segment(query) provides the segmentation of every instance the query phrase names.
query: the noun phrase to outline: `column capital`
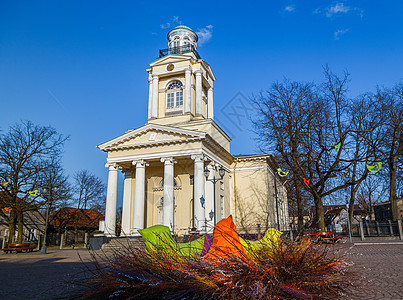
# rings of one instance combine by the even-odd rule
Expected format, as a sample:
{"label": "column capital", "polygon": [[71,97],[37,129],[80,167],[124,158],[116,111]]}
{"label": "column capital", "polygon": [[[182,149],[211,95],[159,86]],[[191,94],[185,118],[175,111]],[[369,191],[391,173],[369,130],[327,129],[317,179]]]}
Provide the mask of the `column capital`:
{"label": "column capital", "polygon": [[105,163],[105,167],[110,169],[111,170],[118,170],[119,167],[117,163]]}
{"label": "column capital", "polygon": [[162,157],[161,156],[160,161],[166,164],[172,164],[176,163],[176,162],[173,157]]}
{"label": "column capital", "polygon": [[153,80],[154,79],[158,79],[159,77],[159,75],[153,74],[152,75]]}
{"label": "column capital", "polygon": [[136,166],[136,168],[144,167],[150,165],[144,160],[134,160],[133,162],[132,160],[132,165]]}
{"label": "column capital", "polygon": [[200,69],[196,70],[195,70],[192,72],[196,74],[196,75],[200,74],[200,75],[204,72]]}
{"label": "column capital", "polygon": [[185,73],[191,73],[192,71],[191,67],[187,67],[186,69],[185,67]]}
{"label": "column capital", "polygon": [[191,155],[191,159],[197,161],[204,161],[208,159],[203,155],[205,154],[193,154],[195,155]]}

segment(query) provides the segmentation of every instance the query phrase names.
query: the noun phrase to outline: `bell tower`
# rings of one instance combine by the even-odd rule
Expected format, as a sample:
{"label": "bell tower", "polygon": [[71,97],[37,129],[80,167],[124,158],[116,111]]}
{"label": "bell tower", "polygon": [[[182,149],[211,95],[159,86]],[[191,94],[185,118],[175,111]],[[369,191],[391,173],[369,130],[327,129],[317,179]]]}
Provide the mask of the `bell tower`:
{"label": "bell tower", "polygon": [[198,36],[192,29],[186,26],[180,25],[169,31],[167,35],[168,43],[168,48],[159,50],[159,56],[155,61],[150,64],[150,68],[146,69],[149,75],[149,92],[148,123],[154,123],[166,125],[170,125],[187,123],[192,121],[214,119],[213,112],[213,84],[215,77],[209,64],[202,59],[197,51],[197,46]]}

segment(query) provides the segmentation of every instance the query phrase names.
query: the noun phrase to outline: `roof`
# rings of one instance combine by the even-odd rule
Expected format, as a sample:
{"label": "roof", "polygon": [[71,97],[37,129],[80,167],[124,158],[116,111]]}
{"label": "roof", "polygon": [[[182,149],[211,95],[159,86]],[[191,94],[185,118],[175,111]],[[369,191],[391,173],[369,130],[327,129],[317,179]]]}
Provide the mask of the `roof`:
{"label": "roof", "polygon": [[74,227],[77,218],[77,226],[80,228],[93,229],[97,229],[99,225],[99,221],[103,220],[104,216],[96,210],[92,209],[80,209],[68,207],[64,207],[66,208],[61,208],[55,212],[51,214],[49,220],[49,224],[55,227]]}
{"label": "roof", "polygon": [[175,29],[186,29],[191,31],[194,32],[190,27],[183,25],[178,25],[180,26],[176,26],[174,29],[173,27],[173,31]]}

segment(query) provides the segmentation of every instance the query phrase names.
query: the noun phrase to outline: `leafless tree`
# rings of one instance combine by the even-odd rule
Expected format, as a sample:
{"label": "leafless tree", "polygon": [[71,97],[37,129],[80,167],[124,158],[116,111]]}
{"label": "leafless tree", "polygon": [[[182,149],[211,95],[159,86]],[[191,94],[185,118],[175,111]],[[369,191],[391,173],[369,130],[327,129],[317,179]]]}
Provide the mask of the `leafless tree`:
{"label": "leafless tree", "polygon": [[[325,81],[319,85],[285,81],[281,83],[274,83],[271,88],[266,94],[255,97],[254,102],[258,108],[259,116],[254,123],[257,132],[263,149],[274,151],[282,157],[282,161],[299,183],[294,185],[296,200],[302,202],[301,194],[297,192],[301,186],[312,195],[315,204],[318,227],[323,230],[325,225],[324,219],[323,198],[328,197],[334,193],[352,186],[358,187],[368,174],[365,165],[361,173],[354,173],[355,177],[345,181],[337,180],[340,176],[355,164],[360,162],[364,164],[369,160],[368,152],[361,158],[361,152],[357,150],[357,145],[351,147],[352,139],[354,135],[361,137],[364,128],[351,128],[351,120],[348,109],[353,100],[347,97],[349,75],[346,71],[341,77],[335,74],[326,66],[324,72]],[[301,220],[302,211],[300,207],[298,214]]]}
{"label": "leafless tree", "polygon": [[[40,208],[45,202],[40,196],[39,190],[42,177],[48,167],[51,160],[60,156],[62,152],[63,145],[67,138],[57,133],[55,129],[51,127],[35,125],[29,121],[24,121],[9,128],[8,132],[0,135],[0,182],[1,180],[0,188],[3,192],[1,202],[0,215],[8,222],[9,228],[9,244],[13,241],[16,229],[16,225],[18,222],[18,243],[22,242],[23,234],[23,212]],[[4,206],[8,208],[9,212],[3,210]]]}
{"label": "leafless tree", "polygon": [[389,174],[389,198],[392,210],[393,220],[397,220],[399,216],[397,205],[397,184],[398,179],[397,177],[399,166],[399,159],[401,159],[403,155],[403,82],[401,82],[390,89],[384,88],[379,88],[376,96],[377,104],[377,109],[385,113],[384,135],[383,144],[378,149],[383,155],[387,163]]}
{"label": "leafless tree", "polygon": [[88,208],[93,209],[94,207],[98,207],[100,202],[104,202],[105,196],[105,185],[101,179],[87,170],[80,170],[74,174],[74,184],[75,200],[77,208],[77,211],[75,223],[75,242],[78,243],[78,223],[80,214],[79,213],[80,210],[85,214],[84,210]]}

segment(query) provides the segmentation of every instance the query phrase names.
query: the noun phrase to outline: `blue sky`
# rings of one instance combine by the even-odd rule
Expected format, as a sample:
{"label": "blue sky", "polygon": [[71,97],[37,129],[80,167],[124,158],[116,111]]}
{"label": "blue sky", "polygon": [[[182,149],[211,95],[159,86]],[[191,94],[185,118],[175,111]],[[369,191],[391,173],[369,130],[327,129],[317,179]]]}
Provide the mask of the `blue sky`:
{"label": "blue sky", "polygon": [[403,1],[284,1],[249,2],[242,1],[191,2],[140,1],[1,1],[0,6],[0,100],[2,111],[0,130],[7,131],[8,126],[26,118],[38,124],[54,126],[60,133],[72,136],[65,148],[64,163],[69,175],[80,169],[89,169],[106,181],[108,172],[104,167],[106,155],[95,146],[122,134],[128,129],[141,127],[147,120],[148,86],[146,68],[158,55],[158,50],[166,47],[166,33],[180,23],[193,28],[199,35],[199,54],[211,65],[216,77],[214,96],[216,119],[232,137],[231,152],[235,154],[256,153],[257,149],[249,123],[245,118],[231,115],[230,106],[237,97],[248,105],[246,98],[269,87],[272,82],[285,78],[303,81],[320,81],[322,77],[322,66],[328,64],[336,73],[347,69],[351,74],[351,96],[374,90],[377,84],[390,86],[402,79],[403,61]]}

